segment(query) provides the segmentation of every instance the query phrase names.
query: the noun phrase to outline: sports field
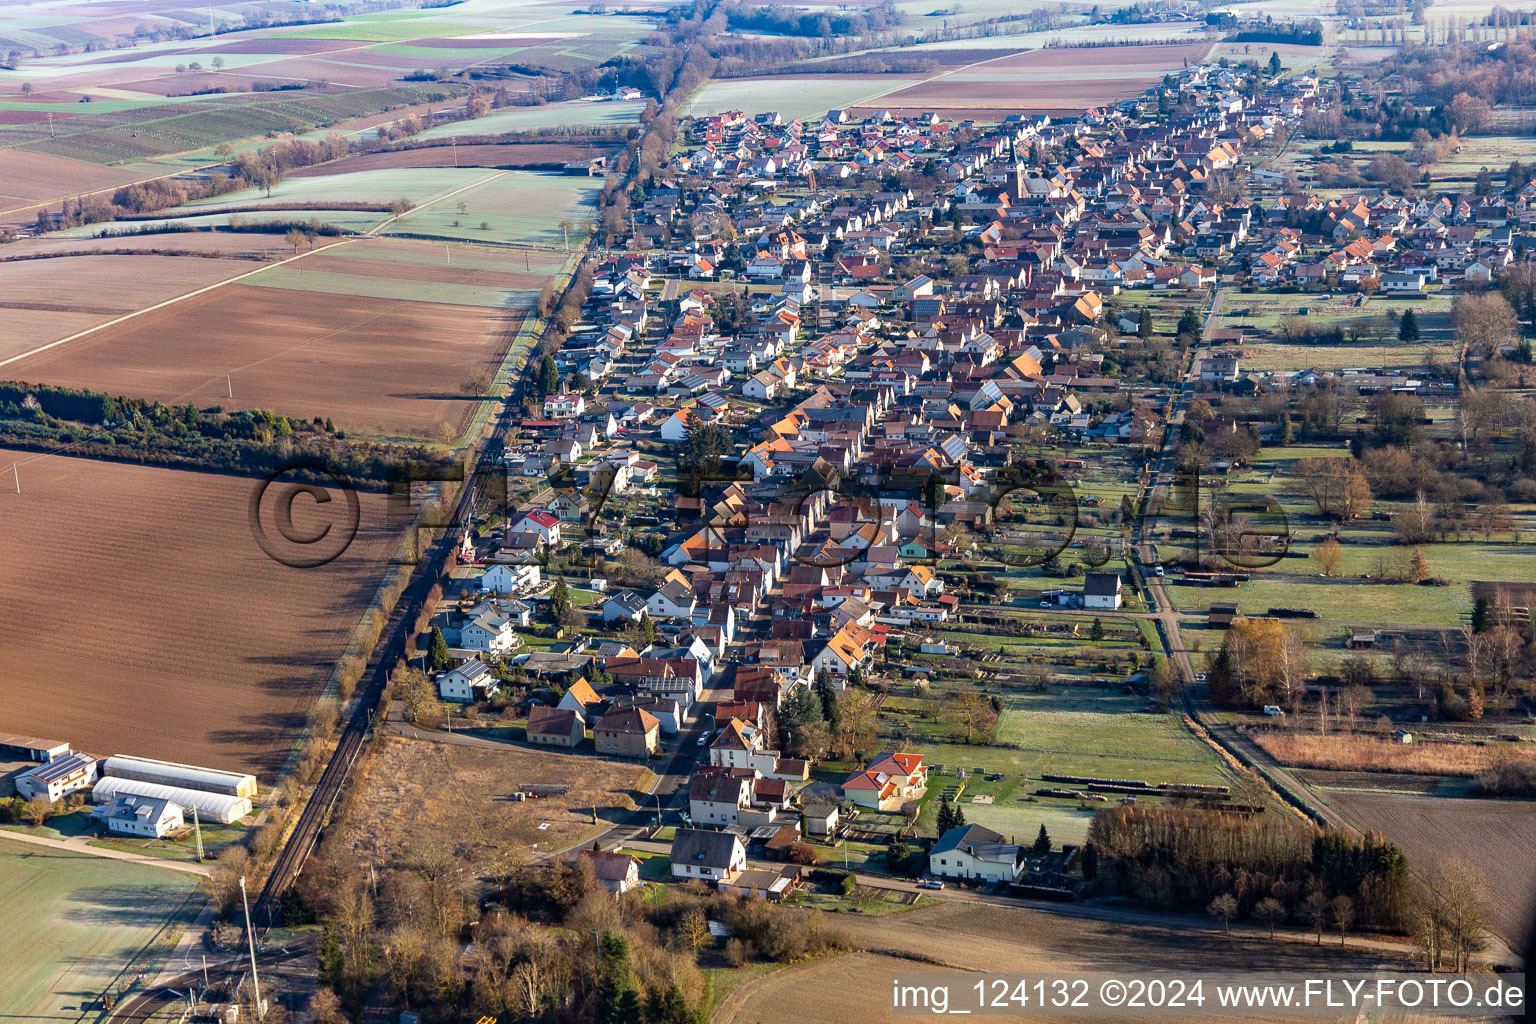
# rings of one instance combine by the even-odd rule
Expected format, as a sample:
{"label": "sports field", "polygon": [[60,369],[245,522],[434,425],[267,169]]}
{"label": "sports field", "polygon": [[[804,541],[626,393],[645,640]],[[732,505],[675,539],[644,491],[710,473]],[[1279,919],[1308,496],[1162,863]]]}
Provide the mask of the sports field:
{"label": "sports field", "polygon": [[74,1020],[171,918],[194,914],[201,904],[194,896],[195,878],[174,871],[0,840],[0,1021]]}

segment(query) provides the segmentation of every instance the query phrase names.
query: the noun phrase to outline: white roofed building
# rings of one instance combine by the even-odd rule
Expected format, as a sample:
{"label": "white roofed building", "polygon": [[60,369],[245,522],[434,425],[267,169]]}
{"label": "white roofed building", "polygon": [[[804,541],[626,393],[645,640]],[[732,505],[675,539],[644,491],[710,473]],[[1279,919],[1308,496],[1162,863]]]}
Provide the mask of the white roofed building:
{"label": "white roofed building", "polygon": [[109,803],[119,796],[134,796],[169,800],[179,805],[185,814],[195,807],[201,820],[229,824],[249,815],[253,809],[247,797],[180,788],[118,777],[108,776],[98,780],[92,791],[92,802],[99,804]]}
{"label": "white roofed building", "polygon": [[112,755],[101,762],[101,773],[104,776],[159,784],[165,786],[250,798],[257,794],[256,778],[252,775],[125,755]]}

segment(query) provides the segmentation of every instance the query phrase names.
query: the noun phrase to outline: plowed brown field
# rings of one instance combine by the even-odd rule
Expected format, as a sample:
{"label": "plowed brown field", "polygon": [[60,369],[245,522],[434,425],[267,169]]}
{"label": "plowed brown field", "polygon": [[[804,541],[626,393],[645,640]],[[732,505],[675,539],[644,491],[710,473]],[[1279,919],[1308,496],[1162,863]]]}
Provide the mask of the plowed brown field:
{"label": "plowed brown field", "polygon": [[[9,326],[0,332],[0,358],[8,358],[36,346],[213,283],[250,273],[262,265],[255,261],[196,256],[177,257],[153,255],[97,255],[0,261],[0,320]],[[72,314],[60,318],[36,317],[35,313]]]}
{"label": "plowed brown field", "polygon": [[1536,909],[1536,880],[1532,871],[1532,852],[1536,847],[1536,803],[1355,790],[1332,790],[1325,793],[1326,801],[1340,808],[1355,827],[1378,831],[1402,848],[1412,867],[1430,867],[1440,856],[1451,855],[1464,860],[1479,872],[1490,893],[1491,928],[1517,948],[1526,935]]}
{"label": "plowed brown field", "polygon": [[[267,408],[302,417],[326,416],[347,430],[438,437],[461,428],[475,403],[460,388],[475,367],[495,368],[521,313],[435,302],[371,298],[231,284],[6,366],[8,378],[86,388],[145,398],[238,408]],[[432,284],[423,284],[412,293],[430,297]],[[233,380],[234,398],[228,397],[225,373]]]}
{"label": "plowed brown field", "polygon": [[[1019,908],[947,902],[886,917],[870,918],[842,915],[828,918],[828,924],[847,930],[862,952],[797,965],[751,981],[727,998],[713,1017],[714,1024],[752,1024],[759,1021],[792,1020],[800,1024],[836,1024],[940,1019],[930,1015],[897,1015],[892,1012],[892,975],[957,971],[951,989],[968,993],[981,973],[1093,973],[1145,978],[1150,971],[1181,972],[1258,971],[1363,970],[1389,962],[1379,954],[1357,948],[1316,947],[1311,944],[1224,936],[1215,930],[1181,930],[1117,921],[1093,921]],[[1281,1022],[1290,1017],[1232,1014],[1221,1019]],[[1125,1020],[1125,1016],[1073,1016],[1071,1021]],[[1048,1021],[1065,1017],[1017,1015],[997,1019]],[[944,967],[903,957],[902,952],[938,960]]]}
{"label": "plowed brown field", "polygon": [[[255,772],[266,786],[286,760],[312,701],[323,685],[382,575],[399,535],[401,520],[385,513],[383,496],[360,495],[360,528],[352,546],[333,563],[314,569],[291,569],[269,559],[256,544],[248,519],[248,502],[258,480],[0,450],[6,483],[0,485],[0,621],[0,719],[7,731],[63,739],[97,756],[118,752]],[[302,497],[294,503],[296,529],[313,530],[317,506]],[[21,495],[11,487],[12,461],[20,461]]]}

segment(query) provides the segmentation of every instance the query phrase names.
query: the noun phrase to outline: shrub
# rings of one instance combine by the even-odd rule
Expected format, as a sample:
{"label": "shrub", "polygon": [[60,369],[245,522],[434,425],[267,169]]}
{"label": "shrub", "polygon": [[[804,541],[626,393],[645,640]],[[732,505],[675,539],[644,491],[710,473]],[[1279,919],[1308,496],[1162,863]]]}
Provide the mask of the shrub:
{"label": "shrub", "polygon": [[1476,777],[1473,789],[1483,795],[1499,797],[1536,797],[1536,762],[1528,761],[1505,760],[1486,772]]}

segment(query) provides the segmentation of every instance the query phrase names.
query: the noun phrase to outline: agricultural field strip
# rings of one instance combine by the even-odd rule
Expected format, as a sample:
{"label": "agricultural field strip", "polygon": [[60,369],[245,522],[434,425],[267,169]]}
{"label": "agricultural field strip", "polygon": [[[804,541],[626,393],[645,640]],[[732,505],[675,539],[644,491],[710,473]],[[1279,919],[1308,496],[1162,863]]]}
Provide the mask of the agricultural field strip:
{"label": "agricultural field strip", "polygon": [[[347,243],[351,239],[341,239],[222,281],[196,289],[142,309],[121,316],[0,361],[1,368],[151,312],[156,311],[274,268],[290,264],[313,254],[326,251]],[[370,316],[361,321],[308,340],[247,365],[228,368],[231,373],[287,354],[383,315],[386,310]],[[499,172],[478,182],[449,191],[414,209],[420,209],[501,176],[508,172]],[[363,235],[368,237],[397,218],[391,217]],[[209,383],[211,379],[202,384],[189,395]]]}
{"label": "agricultural field strip", "polygon": [[[68,192],[67,198],[83,198],[115,192],[122,188],[172,178],[222,165],[222,160],[212,160],[207,162],[188,167],[169,173],[156,175],[92,190]],[[29,202],[24,205],[0,209],[0,217],[46,207],[66,196],[56,196],[51,199]],[[344,138],[372,131],[376,132],[378,127],[403,120],[408,114],[401,117],[340,133]],[[156,162],[174,159],[204,151],[198,149],[163,154],[155,158]],[[272,140],[254,137],[245,143],[267,143]],[[311,133],[305,133],[294,138],[301,138]],[[0,143],[0,149],[9,148]]]}
{"label": "agricultural field strip", "polygon": [[[945,79],[952,79],[957,82],[971,82],[983,86],[994,80],[971,77],[977,68],[1013,58],[1028,53],[1040,51],[1024,48],[938,72],[925,78],[920,78],[916,83],[888,90],[866,102],[890,97],[896,93],[917,90]],[[1055,81],[1065,77],[1071,77],[1070,69],[1064,68],[1059,76],[1039,78],[1038,81]],[[1019,83],[1015,75],[996,80],[997,84]],[[849,104],[849,106],[860,106],[865,104]],[[1130,77],[1140,77],[1129,72]],[[1151,75],[1151,69],[1145,73]]]}
{"label": "agricultural field strip", "polygon": [[0,361],[0,368],[21,361],[140,316],[178,303],[262,272],[267,269],[291,263],[315,252],[322,252],[337,245],[344,244],[344,240],[339,240],[321,247],[291,256],[268,265],[193,290],[141,309],[123,315]]}

